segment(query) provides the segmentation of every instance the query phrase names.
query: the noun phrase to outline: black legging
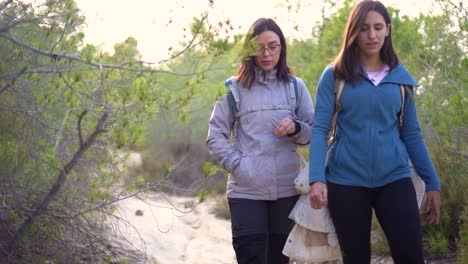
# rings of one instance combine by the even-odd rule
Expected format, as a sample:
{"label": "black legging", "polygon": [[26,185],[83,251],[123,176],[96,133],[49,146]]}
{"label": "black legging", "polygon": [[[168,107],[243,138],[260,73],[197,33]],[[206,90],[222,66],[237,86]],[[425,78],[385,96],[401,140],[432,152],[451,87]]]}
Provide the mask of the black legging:
{"label": "black legging", "polygon": [[374,208],[377,218],[386,236],[392,255],[395,264],[417,264],[424,263],[419,214],[414,186],[408,177],[377,188],[369,188],[349,186],[327,183],[329,207],[338,237],[343,257],[344,264],[361,264],[370,263],[371,253],[370,238],[372,215],[372,208]]}
{"label": "black legging", "polygon": [[231,220],[233,240],[233,246],[236,253],[237,262],[240,264],[288,264],[290,259],[283,255],[282,250],[289,234],[294,224],[288,217],[299,196],[283,198],[272,201],[228,198],[231,215]]}

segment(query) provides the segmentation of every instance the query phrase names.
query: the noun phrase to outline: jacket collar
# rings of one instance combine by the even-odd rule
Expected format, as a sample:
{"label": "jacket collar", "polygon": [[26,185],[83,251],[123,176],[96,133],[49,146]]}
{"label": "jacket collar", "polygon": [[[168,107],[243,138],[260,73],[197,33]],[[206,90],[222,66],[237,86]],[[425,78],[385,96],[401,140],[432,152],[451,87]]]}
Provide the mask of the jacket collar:
{"label": "jacket collar", "polygon": [[[387,76],[380,82],[383,83],[392,83],[400,85],[400,84],[405,85],[418,87],[419,85],[414,79],[406,68],[400,63],[398,63],[398,64],[395,68],[391,70]],[[367,79],[367,75],[363,67],[361,65],[360,69],[360,73],[362,77]]]}
{"label": "jacket collar", "polygon": [[263,82],[275,80],[277,79],[277,69],[274,69],[270,71],[264,71],[259,68],[256,68],[256,73],[257,79],[259,82]]}

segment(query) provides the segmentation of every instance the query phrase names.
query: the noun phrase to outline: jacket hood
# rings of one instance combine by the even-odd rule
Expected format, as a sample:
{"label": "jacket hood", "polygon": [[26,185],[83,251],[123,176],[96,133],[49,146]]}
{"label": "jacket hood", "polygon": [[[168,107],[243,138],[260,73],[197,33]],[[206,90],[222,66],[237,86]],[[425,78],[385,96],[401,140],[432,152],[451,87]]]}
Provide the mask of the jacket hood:
{"label": "jacket hood", "polygon": [[258,81],[262,82],[276,80],[277,78],[277,69],[274,69],[270,71],[264,71],[257,67],[256,70],[256,77]]}

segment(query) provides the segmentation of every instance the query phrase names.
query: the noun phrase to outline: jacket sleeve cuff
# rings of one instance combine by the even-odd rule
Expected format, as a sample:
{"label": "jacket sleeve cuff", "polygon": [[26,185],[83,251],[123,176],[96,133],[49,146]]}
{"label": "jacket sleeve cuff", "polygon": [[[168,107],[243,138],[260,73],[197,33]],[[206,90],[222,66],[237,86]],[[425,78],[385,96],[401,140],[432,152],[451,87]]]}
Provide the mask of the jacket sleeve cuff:
{"label": "jacket sleeve cuff", "polygon": [[315,177],[309,177],[309,185],[313,184],[315,182],[321,182],[326,183],[326,182],[325,178]]}
{"label": "jacket sleeve cuff", "polygon": [[296,120],[292,120],[294,123],[295,127],[295,131],[293,133],[286,135],[289,137],[291,137],[297,135],[301,130],[301,124]]}
{"label": "jacket sleeve cuff", "polygon": [[427,183],[425,190],[426,192],[431,191],[439,191],[440,193],[441,189],[440,185],[428,185]]}
{"label": "jacket sleeve cuff", "polygon": [[240,154],[236,153],[235,154],[227,159],[223,162],[225,170],[230,173],[231,173],[236,169],[240,162],[241,156]]}

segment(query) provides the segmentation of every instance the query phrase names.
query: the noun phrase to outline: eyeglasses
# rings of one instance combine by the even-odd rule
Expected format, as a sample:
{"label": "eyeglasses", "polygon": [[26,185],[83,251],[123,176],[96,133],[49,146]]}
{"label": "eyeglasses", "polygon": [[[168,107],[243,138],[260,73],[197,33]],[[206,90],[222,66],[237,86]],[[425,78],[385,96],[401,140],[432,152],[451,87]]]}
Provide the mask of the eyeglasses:
{"label": "eyeglasses", "polygon": [[281,49],[281,45],[279,44],[273,44],[271,45],[265,46],[259,45],[257,52],[258,55],[262,55],[264,54],[266,50],[270,53],[268,54],[274,55],[278,53]]}

